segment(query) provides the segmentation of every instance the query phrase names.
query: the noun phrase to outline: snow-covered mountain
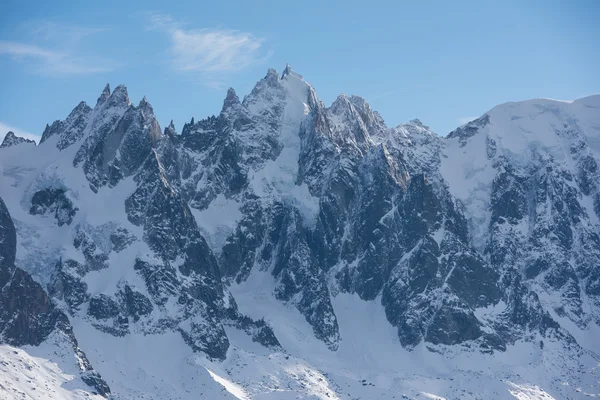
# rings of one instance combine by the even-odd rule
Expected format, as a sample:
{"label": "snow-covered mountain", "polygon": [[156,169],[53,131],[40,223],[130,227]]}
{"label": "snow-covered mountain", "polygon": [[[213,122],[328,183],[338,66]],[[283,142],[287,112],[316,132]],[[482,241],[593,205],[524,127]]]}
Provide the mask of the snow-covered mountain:
{"label": "snow-covered mountain", "polygon": [[38,146],[9,134],[0,148],[0,277],[2,284],[0,318],[0,395],[10,398],[198,399],[379,399],[408,398],[477,399],[572,399],[600,396],[600,383],[596,374],[600,358],[600,95],[565,103],[541,99],[501,105],[442,139],[417,119],[391,129],[362,97],[340,95],[329,108],[319,100],[314,89],[288,66],[281,76],[272,69],[242,101],[230,88],[219,115],[185,124],[179,134],[172,123],[162,131],[146,98],[132,106],[125,87],[105,88],[93,108],[82,102],[64,119],[47,126]]}

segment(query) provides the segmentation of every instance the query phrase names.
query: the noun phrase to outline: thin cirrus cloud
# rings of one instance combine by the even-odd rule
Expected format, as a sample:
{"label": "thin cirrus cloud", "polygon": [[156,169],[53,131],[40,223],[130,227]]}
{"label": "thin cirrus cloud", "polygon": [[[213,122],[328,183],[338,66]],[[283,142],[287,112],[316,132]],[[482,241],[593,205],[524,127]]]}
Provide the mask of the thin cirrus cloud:
{"label": "thin cirrus cloud", "polygon": [[117,63],[92,55],[87,52],[83,42],[88,36],[104,31],[102,29],[60,24],[49,21],[29,21],[20,25],[21,34],[18,40],[0,40],[0,56],[8,56],[14,61],[22,64],[39,74],[57,76],[66,76],[90,74],[113,71]]}
{"label": "thin cirrus cloud", "polygon": [[223,79],[229,74],[241,71],[250,66],[266,61],[272,53],[264,49],[264,39],[247,32],[219,29],[185,29],[168,15],[154,14],[150,16],[151,27],[167,34],[170,42],[169,52],[172,65],[176,71],[197,75],[203,83],[209,86],[217,88],[221,87]]}
{"label": "thin cirrus cloud", "polygon": [[65,47],[71,47],[77,45],[89,36],[108,31],[105,28],[73,25],[65,24],[60,24],[52,21],[42,20],[33,20],[22,24],[22,28],[29,32],[31,36],[38,40],[49,41],[56,41],[64,44]]}
{"label": "thin cirrus cloud", "polygon": [[36,72],[43,74],[54,75],[78,75],[112,71],[114,68],[109,65],[104,65],[79,58],[67,52],[52,50],[40,46],[17,42],[4,41],[0,41],[0,55],[6,55],[17,61],[30,64]]}

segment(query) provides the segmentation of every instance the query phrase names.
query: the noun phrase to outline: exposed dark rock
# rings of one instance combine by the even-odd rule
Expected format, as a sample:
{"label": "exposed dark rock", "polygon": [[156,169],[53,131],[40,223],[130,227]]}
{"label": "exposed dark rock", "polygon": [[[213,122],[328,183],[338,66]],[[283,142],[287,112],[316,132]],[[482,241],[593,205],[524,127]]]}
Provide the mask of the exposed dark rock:
{"label": "exposed dark rock", "polygon": [[125,309],[128,314],[133,317],[134,321],[138,321],[140,317],[151,313],[153,309],[152,304],[149,299],[139,292],[133,291],[129,285],[125,285],[121,297]]}
{"label": "exposed dark rock", "polygon": [[79,307],[89,299],[87,291],[87,284],[80,278],[86,270],[84,266],[73,260],[69,260],[63,261],[61,259],[56,267],[56,271],[52,278],[48,288],[49,294],[56,299],[63,300],[72,312],[79,310]]}
{"label": "exposed dark rock", "polygon": [[88,315],[89,315],[97,319],[105,319],[114,318],[118,316],[120,312],[120,307],[118,303],[110,297],[102,294],[94,296],[90,299],[88,309]]}
{"label": "exposed dark rock", "polygon": [[53,214],[57,221],[59,226],[61,226],[65,224],[70,225],[78,210],[78,209],[66,195],[66,190],[57,188],[48,188],[36,192],[32,198],[29,213],[33,215],[51,215]]}

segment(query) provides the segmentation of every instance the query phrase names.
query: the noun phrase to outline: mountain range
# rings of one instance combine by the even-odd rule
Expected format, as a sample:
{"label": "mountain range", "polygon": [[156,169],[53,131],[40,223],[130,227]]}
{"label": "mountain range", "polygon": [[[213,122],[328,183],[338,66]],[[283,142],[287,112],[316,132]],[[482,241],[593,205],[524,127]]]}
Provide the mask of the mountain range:
{"label": "mountain range", "polygon": [[146,97],[132,105],[125,86],[105,87],[93,108],[81,101],[66,118],[45,126],[39,145],[8,132],[0,149],[0,397],[12,399],[488,399],[587,399],[600,395],[600,94],[569,102],[541,99],[502,104],[441,138],[417,119],[391,129],[362,97],[341,95],[327,107],[303,77],[287,66],[281,75],[272,68],[242,100],[229,88],[220,114],[184,124],[179,133],[173,123],[162,130]]}

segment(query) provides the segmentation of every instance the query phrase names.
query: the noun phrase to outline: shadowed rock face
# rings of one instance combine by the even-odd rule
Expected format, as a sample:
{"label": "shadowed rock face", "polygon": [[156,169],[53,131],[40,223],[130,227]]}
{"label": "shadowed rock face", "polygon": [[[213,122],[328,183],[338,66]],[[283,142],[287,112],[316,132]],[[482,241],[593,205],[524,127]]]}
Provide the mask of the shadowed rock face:
{"label": "shadowed rock face", "polygon": [[31,202],[32,204],[29,213],[33,215],[41,215],[46,214],[53,215],[56,219],[59,226],[61,226],[65,224],[70,225],[78,209],[65,194],[66,190],[62,189],[47,188],[39,191],[34,194]]}
{"label": "shadowed rock face", "polygon": [[[0,199],[0,266],[2,266],[2,271],[10,271],[15,262],[16,250],[16,230],[9,213],[3,200]],[[7,279],[2,282],[6,283]]]}

